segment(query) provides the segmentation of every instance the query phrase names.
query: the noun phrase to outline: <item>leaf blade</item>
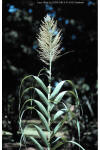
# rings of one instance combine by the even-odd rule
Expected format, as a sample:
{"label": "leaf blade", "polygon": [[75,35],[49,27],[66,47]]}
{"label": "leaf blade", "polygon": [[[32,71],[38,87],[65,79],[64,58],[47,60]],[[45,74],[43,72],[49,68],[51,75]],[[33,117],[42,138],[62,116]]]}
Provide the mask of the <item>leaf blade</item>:
{"label": "leaf blade", "polygon": [[85,150],[81,145],[74,141],[66,141],[68,142],[76,145],[82,149],[83,150]]}
{"label": "leaf blade", "polygon": [[34,101],[42,113],[43,113],[48,119],[49,115],[42,103],[38,102],[40,101],[35,100]]}
{"label": "leaf blade", "polygon": [[51,99],[56,96],[59,92],[63,85],[66,81],[60,81],[62,82],[58,83],[56,87],[52,93],[50,97],[50,99]]}
{"label": "leaf blade", "polygon": [[64,115],[64,111],[62,110],[61,110],[57,111],[57,112],[54,116],[53,121],[54,121],[59,118],[63,113]]}
{"label": "leaf blade", "polygon": [[48,125],[47,121],[43,115],[42,114],[42,113],[37,110],[37,112],[42,122],[46,129],[50,132],[50,129]]}
{"label": "leaf blade", "polygon": [[42,140],[48,148],[49,144],[47,140],[46,136],[42,130],[41,128],[36,125],[34,125],[34,126],[39,134]]}
{"label": "leaf blade", "polygon": [[78,120],[77,121],[77,127],[79,140],[80,142],[80,124]]}
{"label": "leaf blade", "polygon": [[53,134],[54,135],[61,129],[64,124],[64,122],[65,122],[67,118],[66,119],[67,115],[68,114],[66,114],[63,120],[62,120],[58,123],[54,129]]}
{"label": "leaf blade", "polygon": [[48,106],[49,102],[48,104],[48,100],[44,94],[37,88],[35,88],[35,90],[43,102]]}
{"label": "leaf blade", "polygon": [[52,149],[51,147],[51,150],[55,150],[60,147],[60,146],[64,144],[63,142],[61,142],[57,143]]}
{"label": "leaf blade", "polygon": [[68,91],[64,91],[60,92],[57,96],[54,101],[54,103],[58,104],[62,99],[63,97],[67,92]]}
{"label": "leaf blade", "polygon": [[47,95],[48,93],[48,89],[40,78],[36,76],[33,76],[42,89],[46,92]]}
{"label": "leaf blade", "polygon": [[38,148],[40,149],[38,150],[45,150],[43,148],[35,138],[31,137],[29,137],[33,142],[36,146]]}

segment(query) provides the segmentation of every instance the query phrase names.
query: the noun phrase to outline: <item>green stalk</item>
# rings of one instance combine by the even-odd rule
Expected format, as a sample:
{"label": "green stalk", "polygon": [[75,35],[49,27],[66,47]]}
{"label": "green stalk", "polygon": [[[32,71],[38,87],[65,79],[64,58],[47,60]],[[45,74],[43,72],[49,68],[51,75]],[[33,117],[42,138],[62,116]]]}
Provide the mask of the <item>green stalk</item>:
{"label": "green stalk", "polygon": [[[50,58],[49,72],[49,80],[48,93],[48,103],[49,101],[48,110],[48,115],[49,113],[48,121],[49,129],[50,127],[51,118],[50,113],[50,101],[51,87],[51,69],[52,63]],[[50,142],[51,134],[51,130],[48,134],[48,139],[49,145],[48,150],[50,150]]]}

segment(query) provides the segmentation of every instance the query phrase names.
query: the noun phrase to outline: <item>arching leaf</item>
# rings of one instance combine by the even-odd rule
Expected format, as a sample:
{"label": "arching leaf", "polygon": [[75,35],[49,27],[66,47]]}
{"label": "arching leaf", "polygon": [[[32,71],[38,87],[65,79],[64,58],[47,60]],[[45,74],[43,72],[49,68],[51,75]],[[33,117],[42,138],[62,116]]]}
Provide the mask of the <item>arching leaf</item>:
{"label": "arching leaf", "polygon": [[77,121],[77,127],[79,140],[80,142],[80,124],[78,120]]}
{"label": "arching leaf", "polygon": [[35,90],[34,89],[33,85],[32,87],[29,87],[25,89],[22,93],[20,99],[21,97],[21,100],[24,95],[26,93],[31,90]]}
{"label": "arching leaf", "polygon": [[45,118],[42,113],[37,110],[37,112],[42,122],[46,129],[50,132],[50,128],[49,128],[47,120]]}
{"label": "arching leaf", "polygon": [[67,113],[64,117],[64,119],[59,122],[54,129],[53,134],[54,135],[61,129],[67,119]]}
{"label": "arching leaf", "polygon": [[48,147],[49,144],[47,140],[46,136],[42,130],[41,128],[36,125],[34,125],[34,126],[38,132],[40,136],[42,141],[44,142],[47,147]]}
{"label": "arching leaf", "polygon": [[65,114],[63,113],[67,110],[65,109],[64,109],[57,111],[57,112],[54,116],[53,121],[54,121],[59,118],[62,114]]}
{"label": "arching leaf", "polygon": [[33,76],[42,89],[46,92],[47,95],[48,93],[48,89],[40,78],[36,76]]}
{"label": "arching leaf", "polygon": [[60,81],[62,82],[58,83],[51,95],[50,98],[51,99],[55,97],[59,92],[63,85],[66,81]]}
{"label": "arching leaf", "polygon": [[44,114],[48,119],[49,115],[42,103],[38,102],[40,101],[35,100],[34,101],[43,114]]}
{"label": "arching leaf", "polygon": [[61,138],[62,137],[58,137],[51,143],[53,144],[60,140]]}
{"label": "arching leaf", "polygon": [[31,136],[29,137],[28,138],[32,140],[32,141],[36,146],[39,150],[44,150],[44,149],[39,143],[36,139]]}
{"label": "arching leaf", "polygon": [[76,145],[82,149],[83,150],[85,150],[81,145],[74,141],[66,141],[68,142]]}
{"label": "arching leaf", "polygon": [[48,106],[49,102],[48,104],[48,99],[46,97],[39,89],[35,88],[35,90],[38,94],[42,101]]}
{"label": "arching leaf", "polygon": [[20,115],[23,110],[25,105],[29,102],[34,101],[34,99],[29,99],[25,101],[21,108],[20,112],[19,113],[19,117]]}
{"label": "arching leaf", "polygon": [[60,93],[59,93],[56,98],[55,97],[54,103],[58,104],[62,99],[63,97],[67,92],[68,91],[64,91]]}
{"label": "arching leaf", "polygon": [[52,148],[51,149],[51,150],[55,150],[64,144],[63,142],[59,142]]}

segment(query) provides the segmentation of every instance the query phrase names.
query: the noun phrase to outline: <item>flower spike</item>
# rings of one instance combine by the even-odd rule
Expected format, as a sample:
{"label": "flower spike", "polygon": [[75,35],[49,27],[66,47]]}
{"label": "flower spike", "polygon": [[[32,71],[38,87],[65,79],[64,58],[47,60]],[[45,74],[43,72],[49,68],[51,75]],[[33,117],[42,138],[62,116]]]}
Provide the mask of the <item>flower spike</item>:
{"label": "flower spike", "polygon": [[41,25],[39,30],[39,34],[37,38],[39,46],[39,48],[38,52],[40,56],[40,60],[44,62],[45,64],[49,65],[49,62],[52,62],[56,60],[59,56],[59,55],[61,52],[60,46],[61,42],[61,30],[58,30],[57,27],[57,22],[52,18],[48,15],[45,18],[44,16],[44,21],[42,21],[42,25]]}

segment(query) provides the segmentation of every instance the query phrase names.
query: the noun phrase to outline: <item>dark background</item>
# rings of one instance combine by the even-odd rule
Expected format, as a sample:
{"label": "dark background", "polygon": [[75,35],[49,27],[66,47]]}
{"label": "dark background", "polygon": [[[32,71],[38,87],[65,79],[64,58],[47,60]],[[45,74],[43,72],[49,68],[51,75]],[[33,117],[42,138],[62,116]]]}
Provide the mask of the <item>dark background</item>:
{"label": "dark background", "polygon": [[63,48],[62,53],[74,50],[74,51],[62,57],[55,62],[52,69],[52,73],[56,82],[53,81],[53,86],[61,80],[69,79],[73,81],[76,85],[77,90],[82,104],[84,113],[83,118],[83,122],[84,126],[82,130],[82,144],[86,149],[90,149],[97,150],[97,1],[89,0],[86,1],[82,4],[50,4],[52,3],[46,4],[40,4],[35,1],[27,0],[3,0],[2,6],[3,16],[2,42],[3,46],[2,50],[3,56],[2,66],[3,70],[3,79],[2,83],[3,89],[3,95],[2,99],[3,107],[3,131],[7,131],[13,133],[13,141],[12,138],[7,139],[3,134],[3,145],[7,142],[19,142],[19,138],[17,134],[18,128],[18,92],[20,84],[21,79],[26,75],[31,74],[36,75],[43,66],[45,66],[39,59],[38,55],[36,51],[38,48],[36,37],[37,33],[38,33],[41,21],[47,13],[58,21],[58,26],[62,31],[62,46]]}

